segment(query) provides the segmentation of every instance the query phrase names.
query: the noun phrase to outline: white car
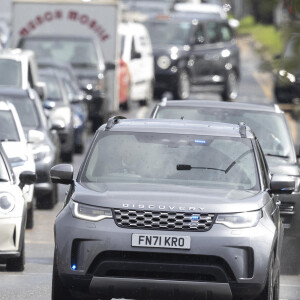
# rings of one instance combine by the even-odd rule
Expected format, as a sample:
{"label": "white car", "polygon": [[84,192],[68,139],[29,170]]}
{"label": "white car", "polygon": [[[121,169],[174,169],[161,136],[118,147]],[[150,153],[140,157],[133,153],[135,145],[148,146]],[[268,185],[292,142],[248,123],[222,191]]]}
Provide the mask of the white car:
{"label": "white car", "polygon": [[12,170],[1,144],[0,145],[0,221],[0,264],[5,263],[7,271],[23,271],[24,267],[24,245],[26,216],[27,212],[26,207],[27,205],[22,190],[25,184],[33,184],[36,179],[36,175],[29,171],[21,173],[20,178],[20,184],[18,185],[16,181],[15,175]]}
{"label": "white car", "polygon": [[119,33],[121,37],[121,57],[128,67],[130,75],[130,92],[129,101],[139,101],[140,105],[144,105],[153,98],[154,69],[154,61],[151,41],[147,29],[143,24],[130,22],[126,23],[124,22],[119,25]]}
{"label": "white car", "polygon": [[[14,105],[7,101],[0,101],[0,140],[7,156],[12,167],[16,177],[17,183],[19,183],[19,178],[20,174],[24,171],[30,171],[34,172],[36,171],[33,153],[32,151],[31,144],[27,142],[19,117]],[[24,195],[27,202],[27,207],[28,211],[26,228],[33,228],[34,194],[34,185],[30,185],[25,187],[24,188]]]}

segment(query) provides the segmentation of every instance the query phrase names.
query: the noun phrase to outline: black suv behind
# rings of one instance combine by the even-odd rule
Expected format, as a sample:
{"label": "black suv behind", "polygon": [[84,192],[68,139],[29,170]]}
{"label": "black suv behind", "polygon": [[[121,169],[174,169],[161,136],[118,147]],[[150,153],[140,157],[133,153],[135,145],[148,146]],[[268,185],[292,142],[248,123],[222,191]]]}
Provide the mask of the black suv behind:
{"label": "black suv behind", "polygon": [[236,43],[233,31],[226,20],[203,19],[203,20],[193,18],[174,13],[172,16],[162,19],[152,19],[145,22],[151,37],[155,59],[155,96],[159,98],[166,92],[172,92],[174,99],[188,99],[190,92],[191,86],[198,91],[207,91],[220,93],[223,100],[234,100],[237,96],[237,85],[240,74],[239,49]]}

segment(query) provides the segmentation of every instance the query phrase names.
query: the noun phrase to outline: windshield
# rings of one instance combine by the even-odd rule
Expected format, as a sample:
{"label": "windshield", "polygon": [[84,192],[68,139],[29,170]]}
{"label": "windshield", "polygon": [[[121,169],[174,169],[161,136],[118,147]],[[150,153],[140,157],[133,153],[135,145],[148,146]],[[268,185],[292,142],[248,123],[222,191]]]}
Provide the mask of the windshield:
{"label": "windshield", "polygon": [[224,138],[205,136],[145,133],[103,133],[95,144],[83,173],[82,180],[90,182],[146,183],[191,186],[228,189],[258,189],[258,182],[254,157],[250,140],[244,139]]}
{"label": "windshield", "polygon": [[[187,22],[182,22],[178,23],[172,22],[146,22],[145,24],[149,32],[152,44],[157,45],[166,45],[170,44],[175,45],[183,45],[187,44],[190,35],[191,27],[191,23]],[[164,37],[162,40],[162,36]]]}
{"label": "windshield", "polygon": [[188,120],[195,120],[221,122],[235,124],[239,124],[240,122],[244,122],[253,130],[257,137],[265,154],[290,158],[292,157],[292,145],[286,123],[282,114],[261,112],[255,111],[213,108],[207,108],[203,107],[199,108],[189,107],[191,108],[183,107],[163,107],[159,109],[156,118],[175,119],[179,119],[183,117]]}
{"label": "windshield", "polygon": [[37,129],[39,127],[40,123],[37,111],[35,105],[33,101],[29,99],[9,99],[9,101],[13,103],[18,113],[23,128],[33,129]]}
{"label": "windshield", "polygon": [[0,141],[20,141],[20,139],[16,125],[14,118],[11,111],[0,111],[0,125],[1,123],[0,130]]}
{"label": "windshield", "polygon": [[38,58],[42,58],[49,57],[56,61],[60,61],[70,63],[75,67],[85,66],[92,67],[98,67],[98,59],[96,49],[94,44],[92,40],[74,40],[64,39],[66,40],[58,39],[50,39],[42,38],[40,39],[25,39],[23,45],[23,49],[29,49],[33,50],[36,54]]}
{"label": "windshield", "polygon": [[15,60],[9,59],[0,59],[0,86],[13,87],[21,88],[22,86],[21,73],[21,62]]}
{"label": "windshield", "polygon": [[40,77],[43,82],[45,82],[47,91],[47,100],[60,101],[62,101],[62,96],[61,91],[58,80],[56,77],[57,76],[50,75],[40,74]]}

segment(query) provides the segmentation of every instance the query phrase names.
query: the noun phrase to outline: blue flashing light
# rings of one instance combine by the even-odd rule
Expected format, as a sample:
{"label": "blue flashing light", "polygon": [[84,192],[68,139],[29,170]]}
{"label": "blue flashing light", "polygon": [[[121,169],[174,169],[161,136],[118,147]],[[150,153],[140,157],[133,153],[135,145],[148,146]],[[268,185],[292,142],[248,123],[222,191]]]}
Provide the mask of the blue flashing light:
{"label": "blue flashing light", "polygon": [[76,270],[77,268],[77,267],[74,263],[71,268],[73,269],[71,270]]}
{"label": "blue flashing light", "polygon": [[205,144],[208,142],[205,140],[199,140],[198,139],[194,140],[195,143],[200,144]]}
{"label": "blue flashing light", "polygon": [[191,218],[192,221],[197,221],[201,218],[200,217],[196,215],[192,215]]}

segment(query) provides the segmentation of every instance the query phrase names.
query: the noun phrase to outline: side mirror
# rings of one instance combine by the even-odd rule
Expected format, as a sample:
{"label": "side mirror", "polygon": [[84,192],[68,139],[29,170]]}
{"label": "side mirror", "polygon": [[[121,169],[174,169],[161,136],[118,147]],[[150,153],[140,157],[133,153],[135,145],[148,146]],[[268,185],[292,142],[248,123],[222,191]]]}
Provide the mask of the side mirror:
{"label": "side mirror", "polygon": [[113,70],[115,70],[116,66],[115,63],[109,62],[105,63],[105,65],[106,71]]}
{"label": "side mirror", "polygon": [[25,185],[30,185],[36,182],[37,178],[36,174],[34,172],[30,171],[24,171],[19,175],[20,182],[19,186],[22,190]]}
{"label": "side mirror", "polygon": [[53,121],[51,126],[51,130],[58,130],[56,131],[63,130],[65,127],[65,123],[61,120],[57,120]]}
{"label": "side mirror", "polygon": [[282,175],[274,174],[272,177],[270,185],[270,192],[273,194],[291,194],[295,189],[295,180],[289,176],[285,175]]}
{"label": "side mirror", "polygon": [[41,143],[44,139],[45,138],[44,133],[36,130],[29,130],[28,135],[28,142],[31,143],[36,144]]}
{"label": "side mirror", "polygon": [[55,183],[68,184],[72,184],[73,182],[73,169],[72,165],[68,164],[60,164],[51,168],[50,173],[50,177],[52,182]]}
{"label": "side mirror", "polygon": [[43,101],[46,99],[47,93],[46,83],[42,82],[37,82],[36,87],[35,85],[35,89],[39,96],[42,102]]}

